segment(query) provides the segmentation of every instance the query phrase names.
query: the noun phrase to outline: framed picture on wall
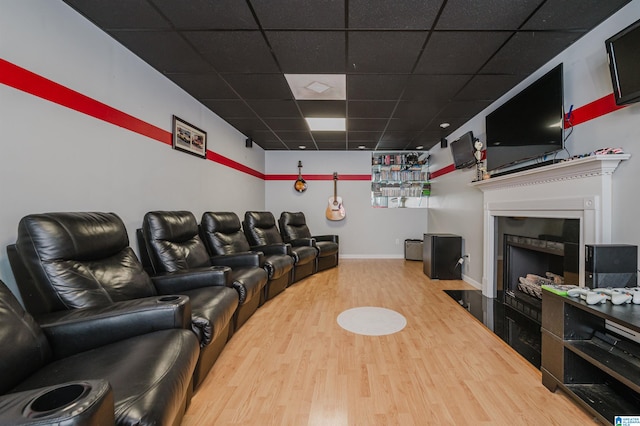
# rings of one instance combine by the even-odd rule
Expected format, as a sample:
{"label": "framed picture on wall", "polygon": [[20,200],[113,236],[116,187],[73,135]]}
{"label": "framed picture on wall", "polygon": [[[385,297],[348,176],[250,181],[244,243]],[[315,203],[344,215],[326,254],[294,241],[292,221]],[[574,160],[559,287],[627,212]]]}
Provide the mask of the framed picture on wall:
{"label": "framed picture on wall", "polygon": [[207,142],[207,137],[206,132],[173,115],[173,148],[202,158],[206,158]]}

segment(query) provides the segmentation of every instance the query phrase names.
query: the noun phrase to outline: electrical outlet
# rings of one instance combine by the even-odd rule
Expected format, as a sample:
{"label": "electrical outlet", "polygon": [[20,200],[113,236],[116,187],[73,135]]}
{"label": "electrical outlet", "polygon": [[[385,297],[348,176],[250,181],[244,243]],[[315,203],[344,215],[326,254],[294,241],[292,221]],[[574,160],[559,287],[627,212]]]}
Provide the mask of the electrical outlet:
{"label": "electrical outlet", "polygon": [[397,245],[401,244],[400,243],[400,239],[398,238],[396,238],[395,243]]}
{"label": "electrical outlet", "polygon": [[467,264],[470,264],[471,263],[470,258],[470,254],[465,254],[464,257]]}

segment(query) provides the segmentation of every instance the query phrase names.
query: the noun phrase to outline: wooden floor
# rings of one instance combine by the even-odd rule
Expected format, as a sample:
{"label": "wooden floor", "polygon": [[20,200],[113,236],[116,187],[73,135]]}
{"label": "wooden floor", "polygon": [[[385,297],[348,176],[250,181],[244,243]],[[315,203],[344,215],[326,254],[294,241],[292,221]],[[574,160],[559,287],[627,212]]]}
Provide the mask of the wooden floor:
{"label": "wooden floor", "polygon": [[[443,289],[473,288],[462,281],[432,281],[422,273],[422,263],[402,260],[350,260],[341,260],[339,266],[300,281],[260,308],[229,342],[208,376],[194,396],[182,425],[337,425],[582,425],[597,424],[562,392],[551,393],[541,385],[541,373],[444,293]],[[362,336],[343,330],[335,319],[344,310],[361,306],[376,306],[395,310],[406,317],[408,326],[400,332],[385,336]]]}

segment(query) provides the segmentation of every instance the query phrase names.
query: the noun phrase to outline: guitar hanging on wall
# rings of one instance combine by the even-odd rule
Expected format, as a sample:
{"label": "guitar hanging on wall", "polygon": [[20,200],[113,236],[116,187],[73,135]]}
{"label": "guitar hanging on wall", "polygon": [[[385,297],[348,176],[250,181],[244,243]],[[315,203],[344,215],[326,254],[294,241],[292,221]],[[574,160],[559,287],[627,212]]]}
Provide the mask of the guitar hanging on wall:
{"label": "guitar hanging on wall", "polygon": [[302,192],[306,191],[307,187],[306,181],[303,179],[301,174],[302,162],[298,160],[298,168],[299,170],[298,177],[294,184],[294,189],[298,192],[302,193]]}
{"label": "guitar hanging on wall", "polygon": [[334,186],[334,195],[331,197],[329,197],[328,203],[325,214],[327,219],[334,221],[339,221],[344,219],[346,215],[342,200],[342,198],[337,195],[337,185],[338,175],[335,171],[333,174]]}

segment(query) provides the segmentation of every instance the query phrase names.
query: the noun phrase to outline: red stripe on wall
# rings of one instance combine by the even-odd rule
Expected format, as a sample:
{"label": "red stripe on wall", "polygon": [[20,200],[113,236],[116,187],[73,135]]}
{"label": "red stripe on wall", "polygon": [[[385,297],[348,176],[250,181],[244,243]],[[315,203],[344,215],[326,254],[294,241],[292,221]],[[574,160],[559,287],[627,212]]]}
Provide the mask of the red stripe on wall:
{"label": "red stripe on wall", "polygon": [[[361,175],[357,174],[353,174],[349,175],[345,174],[338,174],[338,180],[361,181],[371,181],[371,174],[365,174]],[[298,179],[298,175],[292,174],[271,174],[265,176],[265,180],[281,181],[294,180]],[[306,181],[329,181],[333,180],[333,174],[320,174],[310,175],[304,174],[302,178]]]}
{"label": "red stripe on wall", "polygon": [[0,82],[14,88],[93,117],[167,144],[172,145],[172,134],[166,131],[82,94],[15,65],[0,58]]}
{"label": "red stripe on wall", "polygon": [[570,123],[565,117],[564,127],[568,128],[572,126],[578,125],[591,120],[615,111],[625,107],[627,105],[616,105],[614,94],[612,93],[590,103],[571,111]]}
{"label": "red stripe on wall", "polygon": [[454,164],[450,164],[452,165],[447,166],[436,171],[431,173],[430,175],[431,179],[433,179],[444,175],[452,172],[456,170]]}
{"label": "red stripe on wall", "polygon": [[246,166],[233,160],[228,158],[207,149],[207,159],[216,162],[220,164],[245,173],[264,180],[265,176],[264,174]]}

